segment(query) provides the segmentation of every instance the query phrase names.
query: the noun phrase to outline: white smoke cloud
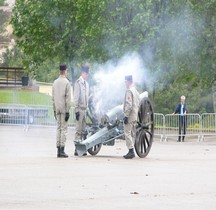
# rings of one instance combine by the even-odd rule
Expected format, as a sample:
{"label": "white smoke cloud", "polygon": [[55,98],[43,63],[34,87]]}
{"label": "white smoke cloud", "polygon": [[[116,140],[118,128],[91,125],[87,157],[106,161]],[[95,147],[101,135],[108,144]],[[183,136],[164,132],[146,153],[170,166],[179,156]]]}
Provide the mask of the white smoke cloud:
{"label": "white smoke cloud", "polygon": [[109,61],[102,65],[95,65],[96,73],[94,76],[94,80],[96,81],[96,85],[94,88],[93,95],[94,101],[94,105],[97,115],[102,115],[114,107],[118,105],[123,103],[126,89],[125,82],[125,75],[132,75],[135,86],[142,86],[146,79],[147,70],[144,65],[140,56],[135,52],[123,56],[118,62]]}

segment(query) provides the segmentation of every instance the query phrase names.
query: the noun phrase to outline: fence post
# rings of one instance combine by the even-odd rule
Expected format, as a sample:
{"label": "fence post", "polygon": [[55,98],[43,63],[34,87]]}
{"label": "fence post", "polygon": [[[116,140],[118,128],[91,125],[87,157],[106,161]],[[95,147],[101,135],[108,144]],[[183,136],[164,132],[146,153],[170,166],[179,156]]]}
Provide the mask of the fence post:
{"label": "fence post", "polygon": [[29,129],[28,122],[28,106],[27,105],[23,105],[25,106],[25,121],[24,130],[26,133]]}

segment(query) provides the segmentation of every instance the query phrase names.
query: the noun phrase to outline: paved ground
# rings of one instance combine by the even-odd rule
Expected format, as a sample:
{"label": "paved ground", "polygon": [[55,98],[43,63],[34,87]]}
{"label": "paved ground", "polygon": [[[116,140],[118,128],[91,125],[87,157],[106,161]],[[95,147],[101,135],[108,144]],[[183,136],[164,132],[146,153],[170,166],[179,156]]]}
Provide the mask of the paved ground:
{"label": "paved ground", "polygon": [[5,210],[29,210],[33,209],[56,210],[62,209],[79,210],[137,210],[216,210],[216,139],[212,138],[204,142],[196,142],[196,140],[183,143],[178,143],[173,140],[163,143],[156,140],[147,158],[141,159],[137,157],[131,160],[126,160],[121,157],[126,153],[125,141],[116,141],[116,145],[108,147],[103,146],[101,150],[97,156],[89,156],[78,158],[73,156],[74,147],[72,142],[73,130],[69,130],[69,139],[67,143],[66,152],[71,156],[67,159],[60,159],[56,158],[55,140],[55,128],[33,128],[26,132],[23,131],[23,127],[8,127],[0,125],[0,209]]}

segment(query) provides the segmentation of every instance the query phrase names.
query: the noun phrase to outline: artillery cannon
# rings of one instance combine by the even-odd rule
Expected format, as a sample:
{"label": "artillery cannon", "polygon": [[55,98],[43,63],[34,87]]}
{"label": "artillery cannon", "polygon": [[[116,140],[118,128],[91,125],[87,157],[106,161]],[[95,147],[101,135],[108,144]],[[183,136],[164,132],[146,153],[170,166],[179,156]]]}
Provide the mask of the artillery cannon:
{"label": "artillery cannon", "polygon": [[[123,104],[115,107],[106,113],[99,124],[96,119],[92,117],[91,113],[88,113],[91,123],[87,131],[83,136],[84,140],[79,142],[75,142],[75,145],[78,156],[81,156],[88,151],[88,153],[92,155],[96,155],[100,150],[102,145],[114,146],[116,139],[124,139],[123,120],[124,115],[123,112]],[[144,91],[144,93],[140,94],[140,104],[138,113],[138,117],[136,129],[135,150],[137,154],[141,159],[147,156],[151,148],[153,140],[154,130],[154,114],[152,105],[149,99]]]}

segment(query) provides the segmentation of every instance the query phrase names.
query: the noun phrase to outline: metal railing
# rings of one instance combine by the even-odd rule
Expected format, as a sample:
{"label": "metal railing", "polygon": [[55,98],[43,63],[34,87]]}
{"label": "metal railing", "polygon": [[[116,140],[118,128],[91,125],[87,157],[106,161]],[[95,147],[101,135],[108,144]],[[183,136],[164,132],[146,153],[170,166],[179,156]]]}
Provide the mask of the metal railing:
{"label": "metal railing", "polygon": [[201,130],[202,134],[201,136],[201,140],[203,140],[205,136],[216,136],[216,113],[203,113],[201,116]]}
{"label": "metal railing", "polygon": [[[51,106],[28,105],[14,104],[0,104],[0,124],[13,125],[22,125],[24,126],[24,130],[28,130],[30,126],[56,126],[56,121],[54,117],[53,107]],[[71,108],[70,111],[69,126],[73,126],[74,124],[74,108]]]}
{"label": "metal railing", "polygon": [[[25,130],[29,130],[29,127],[38,126],[56,126],[56,121],[54,117],[53,108],[52,106],[26,105],[16,104],[0,104],[0,124],[13,125],[23,125]],[[216,136],[216,113],[204,113],[201,115],[195,113],[185,115],[186,125],[186,132],[185,137],[196,137],[198,141],[203,141],[205,137]],[[164,115],[160,113],[154,113],[154,121],[155,125],[154,136],[160,138],[160,141],[166,141],[170,138],[173,137],[177,139],[179,137],[180,115],[174,115],[170,114]],[[69,126],[74,126],[75,122],[74,117],[74,106],[70,110]]]}
{"label": "metal railing", "polygon": [[155,113],[154,116],[154,120],[155,124],[154,129],[155,127],[154,132],[154,136],[158,136],[160,137],[160,141],[163,141],[165,134],[165,116],[163,114],[159,113]]}
{"label": "metal railing", "polygon": [[199,114],[188,114],[182,117],[182,126],[181,123],[181,115],[177,114],[176,115],[168,114],[166,115],[165,116],[165,124],[164,129],[165,127],[164,134],[165,132],[164,140],[166,141],[168,137],[174,136],[175,137],[184,136],[184,132],[183,131],[185,125],[185,136],[197,136],[198,138],[198,142],[200,139],[201,133],[200,131],[201,119]]}

